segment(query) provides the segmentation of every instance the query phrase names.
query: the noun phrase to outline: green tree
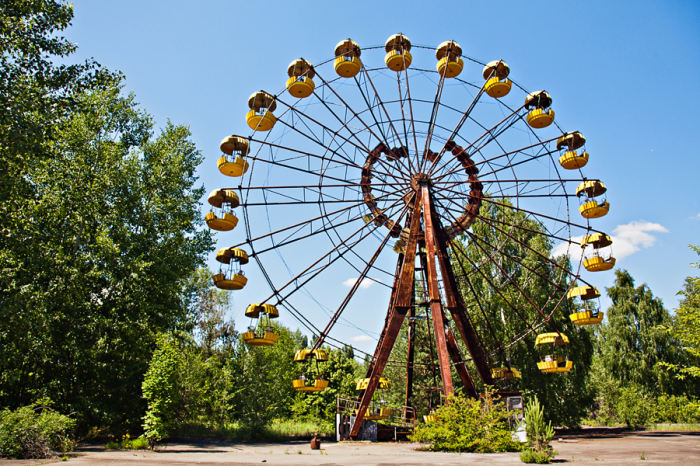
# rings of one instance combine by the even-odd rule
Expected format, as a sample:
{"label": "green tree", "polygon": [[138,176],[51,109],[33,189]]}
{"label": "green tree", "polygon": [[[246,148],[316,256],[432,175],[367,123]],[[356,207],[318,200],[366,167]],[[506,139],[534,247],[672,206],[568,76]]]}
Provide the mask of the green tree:
{"label": "green tree", "polygon": [[295,352],[305,346],[307,340],[298,330],[294,332],[275,322],[271,323],[279,337],[275,345],[267,347],[251,347],[241,344],[239,354],[234,363],[235,378],[231,381],[236,392],[235,403],[235,416],[247,430],[247,436],[254,438],[261,435],[265,426],[272,420],[289,414],[291,405],[296,393],[291,382],[297,375],[298,367],[293,361]]}
{"label": "green tree", "polygon": [[0,404],[20,407],[46,395],[55,401],[59,411],[76,413],[79,425],[138,425],[145,407],[138,395],[154,343],[154,334],[185,326],[189,322],[182,284],[202,262],[203,255],[212,248],[210,233],[202,230],[199,203],[204,188],[196,188],[195,170],[203,158],[189,139],[189,128],[168,123],[155,138],[152,133],[153,123],[150,116],[138,108],[133,96],[123,96],[119,85],[74,96],[76,110],[55,132],[51,157],[28,157],[24,178],[31,186],[31,193],[14,202],[18,210],[13,213],[17,228],[5,231],[3,238],[8,247],[0,252],[0,287],[3,291],[0,325]]}
{"label": "green tree", "polygon": [[[685,361],[676,363],[664,362],[666,366],[678,372],[678,378],[683,379],[689,376],[693,378],[700,378],[700,368],[698,362],[700,358],[700,277],[687,277],[683,289],[678,293],[682,298],[674,316],[670,334],[679,341],[685,351]],[[691,245],[690,248],[700,256],[700,247]],[[700,268],[700,261],[692,264],[693,268]]]}
{"label": "green tree", "polygon": [[598,350],[602,368],[607,376],[619,381],[623,387],[638,387],[648,394],[655,395],[673,392],[672,379],[658,364],[662,362],[675,362],[678,352],[672,339],[661,327],[670,325],[671,317],[660,299],[654,296],[648,286],[644,285],[635,288],[633,277],[625,270],[615,270],[616,277],[614,285],[606,290],[613,303],[607,310],[607,323],[603,323],[597,331],[598,339]]}
{"label": "green tree", "polygon": [[177,413],[177,406],[180,402],[177,380],[177,373],[182,363],[182,357],[178,343],[172,335],[164,334],[158,336],[156,349],[151,360],[142,385],[143,395],[148,404],[147,410],[143,420],[144,435],[148,439],[152,450],[157,441],[167,438],[169,430],[174,427]]}

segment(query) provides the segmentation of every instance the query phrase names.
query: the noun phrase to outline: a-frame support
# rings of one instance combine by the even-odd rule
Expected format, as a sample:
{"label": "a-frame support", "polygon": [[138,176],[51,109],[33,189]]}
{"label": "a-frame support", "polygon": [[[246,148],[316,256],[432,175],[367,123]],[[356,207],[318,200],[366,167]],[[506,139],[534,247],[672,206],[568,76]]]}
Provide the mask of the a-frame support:
{"label": "a-frame support", "polygon": [[[444,299],[459,332],[471,354],[481,378],[488,383],[492,383],[491,372],[470,321],[458,290],[447,252],[446,240],[443,236],[435,213],[430,191],[429,183],[422,183],[416,193],[408,238],[402,261],[392,288],[392,303],[374,357],[367,374],[369,380],[367,388],[360,392],[360,404],[350,434],[350,438],[357,438],[364,416],[376,389],[406,315],[413,310],[415,302],[415,267],[417,243],[420,235],[426,246],[425,257],[421,258],[427,273],[427,284],[430,308],[433,324],[444,395],[453,394],[450,359],[454,364],[468,396],[479,397],[461,355],[455,338],[446,324],[443,302],[438,284],[438,265],[442,279]],[[410,401],[413,368],[412,359],[414,328],[409,328],[409,365],[407,369],[407,380],[406,403]],[[424,231],[420,232],[422,219]]]}

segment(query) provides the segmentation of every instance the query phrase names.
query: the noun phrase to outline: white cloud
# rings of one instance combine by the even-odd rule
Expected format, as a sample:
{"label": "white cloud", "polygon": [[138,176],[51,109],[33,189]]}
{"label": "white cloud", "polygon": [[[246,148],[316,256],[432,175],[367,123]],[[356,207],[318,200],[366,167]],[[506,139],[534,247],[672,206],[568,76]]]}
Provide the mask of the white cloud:
{"label": "white cloud", "polygon": [[615,257],[620,259],[636,252],[643,248],[648,248],[654,245],[657,238],[649,232],[669,233],[669,231],[660,224],[642,221],[633,221],[625,225],[620,225],[613,230],[612,245]]}
{"label": "white cloud", "polygon": [[367,335],[359,335],[352,338],[353,343],[354,342],[363,342],[372,340],[373,338]]}
{"label": "white cloud", "polygon": [[691,220],[700,220],[700,213],[695,216],[690,217]]}
{"label": "white cloud", "polygon": [[[614,257],[619,260],[636,252],[643,248],[648,248],[654,245],[658,238],[651,233],[667,233],[670,231],[658,223],[647,222],[640,220],[617,226],[612,232],[611,238],[613,242],[612,247]],[[583,236],[572,237],[573,244],[560,243],[555,246],[552,252],[553,257],[567,253],[567,245],[569,255],[573,260],[577,261],[581,256],[580,242]]]}
{"label": "white cloud", "polygon": [[[368,278],[364,278],[361,282],[359,286],[359,288],[364,289],[366,289],[370,287],[376,281],[380,281],[378,280],[373,280]],[[342,284],[347,287],[351,287],[356,283],[357,279],[358,278],[350,278],[345,281]]]}

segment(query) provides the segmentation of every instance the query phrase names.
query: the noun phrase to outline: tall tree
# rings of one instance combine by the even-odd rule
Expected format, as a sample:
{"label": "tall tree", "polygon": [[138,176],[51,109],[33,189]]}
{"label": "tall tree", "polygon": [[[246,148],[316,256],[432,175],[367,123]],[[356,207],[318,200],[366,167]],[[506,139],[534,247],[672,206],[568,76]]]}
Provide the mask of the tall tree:
{"label": "tall tree", "polygon": [[51,157],[27,157],[24,178],[31,189],[16,200],[13,215],[18,227],[4,230],[5,248],[2,252],[0,278],[3,305],[0,311],[0,404],[12,406],[26,404],[43,395],[52,398],[63,411],[76,413],[82,425],[139,424],[144,404],[138,396],[156,332],[177,328],[188,322],[183,294],[183,282],[202,262],[203,254],[211,249],[211,236],[201,229],[199,202],[204,190],[196,187],[195,169],[203,158],[189,139],[189,128],[169,124],[154,138],[152,118],[138,107],[133,96],[124,97],[118,85],[75,95],[75,111],[56,129],[51,145]]}
{"label": "tall tree", "polygon": [[[670,332],[680,343],[685,351],[685,360],[677,363],[665,363],[666,366],[677,371],[681,380],[689,376],[700,380],[700,277],[687,277],[683,288],[678,294],[682,296],[679,306],[675,314]],[[691,245],[690,248],[700,256],[700,247]],[[692,264],[693,268],[700,268],[700,261]]]}
{"label": "tall tree", "polygon": [[602,325],[598,331],[598,350],[604,371],[624,386],[632,385],[643,389],[646,393],[655,395],[672,392],[672,378],[658,364],[664,362],[674,363],[677,359],[678,351],[672,338],[660,327],[670,325],[671,317],[660,299],[654,296],[646,284],[635,287],[634,280],[627,270],[615,270],[616,277],[614,285],[606,290],[613,303],[607,310],[607,322]]}

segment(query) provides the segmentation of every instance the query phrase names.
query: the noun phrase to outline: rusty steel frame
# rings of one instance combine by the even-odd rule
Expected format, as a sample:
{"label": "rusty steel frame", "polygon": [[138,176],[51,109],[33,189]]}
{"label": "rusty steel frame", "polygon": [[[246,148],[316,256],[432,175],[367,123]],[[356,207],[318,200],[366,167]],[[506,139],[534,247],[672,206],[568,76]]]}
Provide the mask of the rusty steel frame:
{"label": "rusty steel frame", "polygon": [[[488,384],[493,384],[490,367],[485,354],[466,312],[466,308],[458,292],[456,281],[450,262],[446,241],[435,210],[430,187],[426,181],[416,192],[408,239],[404,255],[400,255],[392,291],[390,307],[381,336],[366,376],[369,380],[367,388],[359,393],[360,402],[350,434],[352,439],[358,435],[367,408],[371,401],[406,316],[414,317],[416,291],[415,268],[417,250],[423,242],[426,251],[421,256],[422,272],[426,278],[430,312],[440,374],[443,395],[448,396],[454,393],[451,369],[454,366],[468,396],[478,399],[478,393],[460,352],[458,344],[448,325],[443,307],[443,293],[445,304],[470,354],[481,379]],[[412,394],[414,321],[409,319],[409,341],[405,405],[409,407]],[[442,276],[442,295],[438,282],[438,275]],[[421,232],[421,219],[424,227]]]}

